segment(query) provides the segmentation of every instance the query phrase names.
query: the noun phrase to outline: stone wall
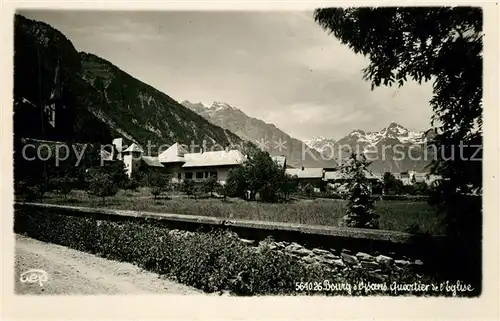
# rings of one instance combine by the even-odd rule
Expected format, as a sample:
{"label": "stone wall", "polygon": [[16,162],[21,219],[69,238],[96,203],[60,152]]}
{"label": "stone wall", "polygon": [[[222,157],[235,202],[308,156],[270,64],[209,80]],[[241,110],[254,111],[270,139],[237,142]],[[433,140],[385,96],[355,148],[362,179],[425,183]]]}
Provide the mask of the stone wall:
{"label": "stone wall", "polygon": [[223,218],[166,213],[141,212],[107,209],[102,209],[31,203],[16,203],[14,207],[39,212],[42,216],[46,211],[75,216],[88,216],[101,220],[123,220],[146,221],[153,224],[158,224],[170,230],[172,234],[181,236],[201,231],[222,230],[232,233],[249,246],[257,250],[266,245],[273,250],[285,253],[307,264],[318,265],[341,272],[345,269],[363,270],[373,274],[375,278],[382,280],[388,275],[413,270],[426,275],[440,272],[448,264],[454,272],[453,264],[446,263],[456,261],[452,254],[457,252],[457,246],[448,243],[446,239],[439,237],[420,238],[412,234],[390,231],[303,225],[278,222],[227,220]]}
{"label": "stone wall", "polygon": [[[339,251],[332,249],[308,248],[296,242],[291,242],[267,240],[258,242],[258,241],[241,238],[235,233],[227,234],[236,237],[255,251],[259,251],[266,247],[272,250],[286,254],[307,265],[318,265],[325,269],[338,272],[340,276],[348,270],[353,269],[364,270],[376,280],[382,283],[387,281],[389,276],[410,271],[417,273],[421,273],[424,263],[421,259],[413,259],[403,256],[400,257],[381,254],[370,254],[362,252],[353,253],[348,249],[343,249]],[[189,231],[174,229],[169,232],[173,237],[184,237],[197,233]]]}

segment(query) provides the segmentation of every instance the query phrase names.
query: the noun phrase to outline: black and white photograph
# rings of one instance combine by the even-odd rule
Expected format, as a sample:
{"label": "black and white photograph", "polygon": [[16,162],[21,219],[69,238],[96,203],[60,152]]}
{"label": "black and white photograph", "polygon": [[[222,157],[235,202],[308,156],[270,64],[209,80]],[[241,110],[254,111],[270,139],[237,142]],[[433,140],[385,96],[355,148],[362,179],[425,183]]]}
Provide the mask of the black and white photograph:
{"label": "black and white photograph", "polygon": [[13,291],[16,296],[44,296],[166,294],[220,297],[301,296],[360,297],[479,298],[490,281],[484,279],[484,222],[483,181],[493,179],[483,175],[483,110],[499,108],[484,103],[484,9],[480,6],[339,6],[331,5],[292,10],[127,10],[20,8],[13,15],[13,128]]}

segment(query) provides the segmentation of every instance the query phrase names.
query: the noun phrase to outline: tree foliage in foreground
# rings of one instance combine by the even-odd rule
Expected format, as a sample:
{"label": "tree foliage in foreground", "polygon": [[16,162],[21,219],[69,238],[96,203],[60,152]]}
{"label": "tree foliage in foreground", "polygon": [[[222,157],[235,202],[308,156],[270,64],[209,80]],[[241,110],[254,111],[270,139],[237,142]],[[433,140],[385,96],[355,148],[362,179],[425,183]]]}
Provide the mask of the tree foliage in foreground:
{"label": "tree foliage in foreground", "polygon": [[[430,102],[434,112],[431,124],[436,133],[434,141],[439,155],[431,167],[431,172],[440,175],[442,179],[436,192],[436,201],[448,212],[447,221],[454,220],[462,214],[456,212],[455,202],[460,196],[482,188],[482,36],[483,13],[481,8],[469,7],[395,7],[391,8],[325,8],[315,10],[314,19],[324,29],[333,35],[356,53],[369,57],[370,64],[363,70],[365,79],[371,81],[372,87],[397,85],[402,87],[409,79],[418,82],[433,81],[433,96]],[[462,148],[462,155],[459,155],[461,143],[470,147]],[[475,212],[480,216],[480,208]]]}

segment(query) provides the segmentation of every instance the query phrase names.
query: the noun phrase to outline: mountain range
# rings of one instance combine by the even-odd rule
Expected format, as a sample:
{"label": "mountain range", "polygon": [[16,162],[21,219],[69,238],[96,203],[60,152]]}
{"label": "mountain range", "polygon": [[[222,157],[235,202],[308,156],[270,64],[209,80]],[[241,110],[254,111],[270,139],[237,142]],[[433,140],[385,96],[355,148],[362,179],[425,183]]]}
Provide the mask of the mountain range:
{"label": "mountain range", "polygon": [[[193,103],[185,99],[181,104],[197,113],[216,125],[234,132],[243,139],[254,142],[259,146],[263,141],[269,143],[264,147],[273,155],[285,155],[289,164],[295,167],[337,167],[349,156],[351,151],[364,153],[371,162],[370,169],[375,173],[392,172],[403,172],[413,170],[421,172],[426,172],[433,154],[425,146],[434,135],[432,131],[426,132],[418,132],[412,131],[394,122],[377,132],[368,132],[358,129],[353,131],[339,140],[322,136],[303,141],[291,137],[273,124],[267,123],[262,120],[248,116],[241,110],[227,103],[217,101],[207,106],[202,103]],[[283,149],[279,142],[286,142]]]}
{"label": "mountain range", "polygon": [[274,156],[287,156],[287,164],[296,167],[336,167],[336,162],[332,159],[322,157],[320,152],[310,147],[303,142],[292,137],[274,125],[249,116],[239,109],[227,103],[221,102],[215,102],[207,107],[201,103],[193,103],[185,99],[181,104],[191,110],[197,113],[212,123],[228,130],[238,135],[241,139],[252,142],[259,147],[264,149]]}
{"label": "mountain range", "polygon": [[352,151],[365,154],[371,162],[371,170],[378,173],[388,172],[403,172],[413,170],[421,172],[428,171],[427,167],[433,157],[432,150],[428,149],[427,145],[435,135],[433,131],[419,132],[412,131],[392,121],[388,126],[383,128],[377,132],[367,132],[357,129],[337,141],[331,138],[321,137],[314,138],[304,142],[322,154],[335,159],[340,163],[344,159],[349,156],[349,152]]}

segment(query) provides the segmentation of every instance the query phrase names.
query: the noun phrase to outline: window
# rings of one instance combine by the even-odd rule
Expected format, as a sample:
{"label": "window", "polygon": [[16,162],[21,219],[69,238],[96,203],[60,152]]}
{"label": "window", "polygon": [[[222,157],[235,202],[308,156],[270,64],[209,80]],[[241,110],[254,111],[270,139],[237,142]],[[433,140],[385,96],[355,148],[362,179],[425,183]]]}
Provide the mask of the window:
{"label": "window", "polygon": [[181,180],[181,174],[180,171],[177,175],[178,180]]}
{"label": "window", "polygon": [[186,172],[185,175],[185,179],[188,180],[193,178],[193,173],[191,172]]}
{"label": "window", "polygon": [[202,172],[196,172],[196,179],[203,179],[204,177],[204,173]]}
{"label": "window", "polygon": [[209,172],[209,177],[213,177],[213,178],[217,179],[217,172]]}

